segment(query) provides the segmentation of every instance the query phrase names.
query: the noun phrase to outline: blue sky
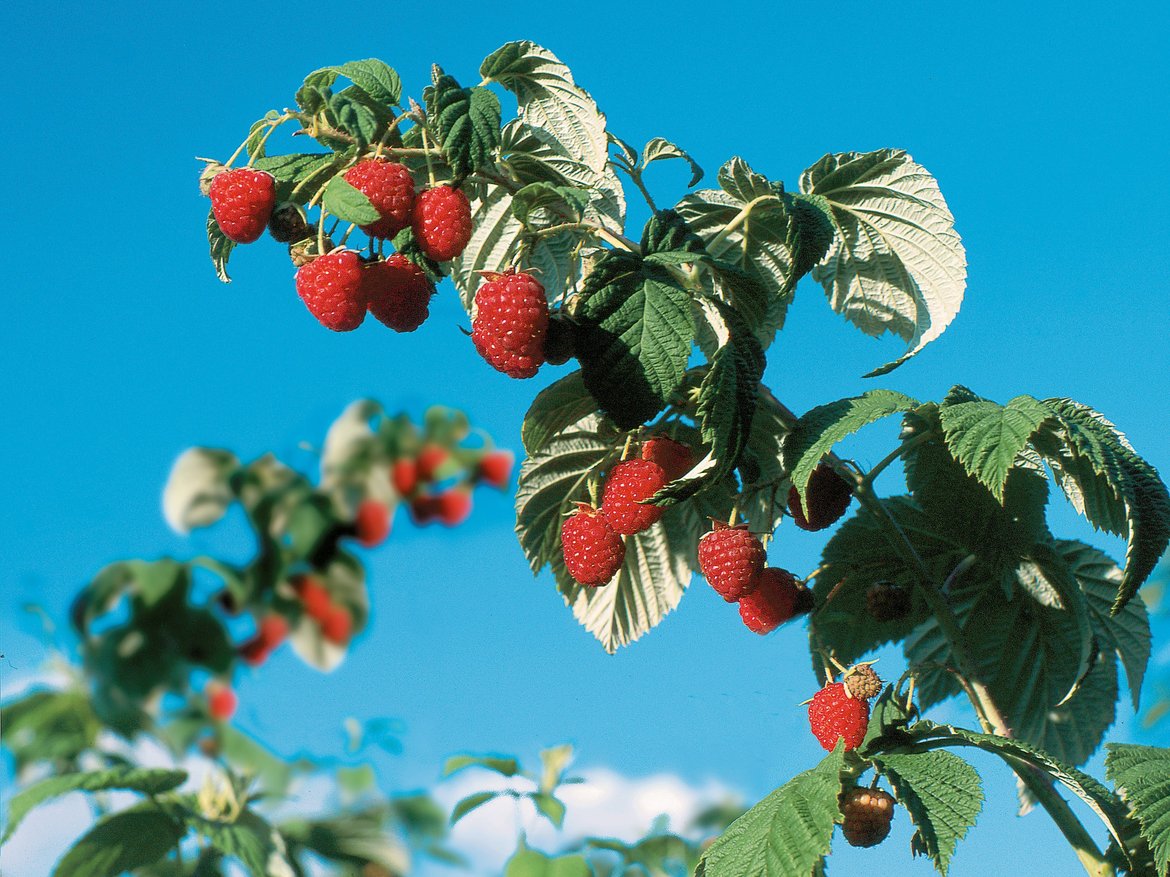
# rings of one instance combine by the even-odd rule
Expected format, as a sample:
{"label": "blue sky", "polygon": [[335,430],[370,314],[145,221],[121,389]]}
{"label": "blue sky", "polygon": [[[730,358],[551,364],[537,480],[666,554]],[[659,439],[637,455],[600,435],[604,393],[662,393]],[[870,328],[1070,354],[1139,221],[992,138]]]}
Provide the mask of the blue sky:
{"label": "blue sky", "polygon": [[[0,630],[8,675],[35,669],[44,651],[20,604],[37,601],[59,618],[75,590],[104,563],[123,557],[243,550],[245,542],[231,524],[185,541],[165,529],[159,495],[170,461],[192,443],[228,446],[247,458],[269,449],[306,468],[314,462],[298,443],[315,442],[347,402],[364,394],[418,413],[431,401],[462,407],[503,445],[519,448],[519,422],[533,394],[564,368],[518,383],[490,370],[475,356],[453,288],[444,286],[422,331],[399,337],[374,322],[341,336],[319,328],[294,295],[291,268],[279,245],[266,240],[235,253],[230,287],[218,283],[207,259],[195,155],[227,157],[265,109],[286,107],[305,73],[319,66],[377,55],[401,71],[408,92],[419,94],[433,62],[472,82],[481,59],[508,39],[533,38],[565,59],[628,142],[664,135],[690,151],[710,176],[733,153],[790,185],[825,152],[903,146],[938,178],[968,250],[969,286],[962,312],[942,338],[909,364],[876,382],[858,376],[901,352],[897,341],[867,339],[830,312],[818,287],[806,280],[770,359],[767,381],[795,411],[877,385],[936,399],[956,382],[1003,402],[1019,393],[1070,396],[1103,410],[1157,466],[1170,471],[1170,346],[1166,342],[1170,181],[1160,170],[1170,139],[1164,99],[1170,64],[1164,43],[1170,16],[1164,4],[1075,5],[820,4],[673,4],[601,13],[544,4],[351,7],[312,5],[183,4],[37,4],[14,0],[0,10],[0,45],[14,78],[5,96],[10,131],[9,228],[0,352],[5,418],[0,454],[8,462],[0,557]],[[321,677],[286,652],[240,683],[242,724],[284,750],[338,751],[344,716],[403,718],[406,752],[386,773],[394,787],[432,783],[442,756],[458,749],[521,751],[573,741],[583,762],[636,776],[668,771],[696,784],[713,777],[755,799],[820,757],[797,706],[813,686],[800,628],[758,639],[710,589],[696,585],[661,629],[611,658],[575,623],[546,578],[533,581],[513,537],[510,498],[482,493],[471,522],[455,534],[398,526],[389,546],[369,555],[375,624],[340,671]],[[988,765],[989,806],[951,872],[959,877],[992,872],[1028,854],[1036,874],[1071,874],[1077,865],[1042,815],[1006,816],[1015,793],[1008,773]],[[848,849],[833,861],[836,875],[908,862],[906,819],[890,842],[865,855]],[[824,539],[784,528],[772,547],[772,562],[807,574]],[[1092,535],[1066,508],[1056,508],[1054,527],[1119,554],[1118,542]],[[660,204],[684,193],[683,167],[650,171]],[[894,433],[880,429],[851,449],[863,461],[879,460]],[[1160,742],[1123,718],[1120,737]]]}

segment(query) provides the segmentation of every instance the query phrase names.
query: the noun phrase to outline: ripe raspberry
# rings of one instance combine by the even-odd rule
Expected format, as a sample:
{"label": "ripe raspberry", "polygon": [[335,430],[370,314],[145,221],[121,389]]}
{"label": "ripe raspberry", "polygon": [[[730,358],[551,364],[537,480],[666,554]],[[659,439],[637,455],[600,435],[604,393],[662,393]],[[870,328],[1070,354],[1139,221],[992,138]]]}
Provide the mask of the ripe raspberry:
{"label": "ripe raspberry", "polygon": [[402,254],[396,253],[385,260],[368,264],[363,270],[363,297],[367,300],[369,312],[385,325],[397,332],[411,332],[417,329],[429,316],[429,300],[436,290],[422,269]]}
{"label": "ripe raspberry", "polygon": [[290,581],[304,607],[307,615],[315,620],[320,621],[324,618],[332,604],[332,599],[329,591],[315,576],[307,575],[294,576]]}
{"label": "ripe raspberry", "polygon": [[855,698],[867,700],[880,695],[883,685],[882,680],[869,664],[858,664],[845,673],[843,681],[851,695]]}
{"label": "ripe raspberry", "polygon": [[819,464],[813,472],[806,490],[807,516],[801,506],[799,494],[794,486],[790,490],[788,500],[789,509],[797,526],[805,531],[816,531],[826,528],[843,516],[852,499],[852,486],[841,477],[829,465]]}
{"label": "ripe raspberry", "polygon": [[759,539],[749,532],[746,525],[731,526],[716,520],[713,530],[699,539],[698,556],[700,570],[714,589],[728,602],[735,602],[755,588],[757,579],[764,567],[765,551]]}
{"label": "ripe raspberry", "polygon": [[855,787],[845,792],[840,803],[840,809],[843,815],[842,832],[849,844],[855,847],[871,847],[877,845],[888,836],[894,812],[895,800],[887,793],[879,789],[868,789]]}
{"label": "ripe raspberry", "polygon": [[415,460],[408,458],[404,458],[394,461],[391,470],[391,481],[397,493],[403,497],[407,497],[414,493],[419,481],[418,470]]}
{"label": "ripe raspberry", "polygon": [[321,256],[298,269],[296,276],[297,292],[312,314],[326,327],[334,331],[349,331],[359,327],[365,316],[367,304],[363,296],[363,274],[359,257],[354,251],[343,251]]}
{"label": "ripe raspberry", "polygon": [[256,634],[240,646],[238,650],[242,659],[251,666],[259,666],[266,662],[273,651],[283,643],[289,633],[289,626],[287,620],[281,615],[277,613],[271,613],[266,615],[258,622]]}
{"label": "ripe raspberry", "polygon": [[344,180],[364,194],[382,217],[374,223],[361,226],[362,230],[375,238],[392,238],[400,231],[410,225],[415,199],[414,183],[410,172],[404,165],[380,159],[365,159],[347,170],[344,175]]}
{"label": "ripe raspberry", "polygon": [[352,635],[353,619],[349,610],[343,606],[332,605],[321,620],[320,625],[322,636],[329,642],[339,646],[347,644]]}
{"label": "ripe raspberry", "polygon": [[685,474],[695,465],[695,459],[693,451],[687,446],[665,436],[656,436],[647,440],[642,446],[641,455],[643,459],[652,461],[658,464],[666,474],[668,481],[673,481]]}
{"label": "ripe raspberry", "polygon": [[440,186],[420,192],[414,203],[412,225],[415,239],[425,255],[437,262],[449,261],[460,255],[467,245],[472,233],[471,210],[467,196],[460,190],[447,186]]}
{"label": "ripe raspberry", "polygon": [[870,585],[866,592],[866,603],[869,612],[874,619],[880,622],[886,622],[904,619],[912,611],[912,594],[909,588],[887,581],[882,581]]}
{"label": "ripe raspberry", "polygon": [[434,443],[427,443],[421,450],[416,461],[417,478],[421,481],[426,482],[433,481],[438,471],[448,459],[450,455],[448,450],[442,446]]}
{"label": "ripe raspberry", "polygon": [[625,547],[620,536],[600,512],[585,503],[579,503],[577,509],[562,525],[562,549],[566,568],[575,581],[584,586],[595,587],[608,584],[621,567],[625,554]]}
{"label": "ripe raspberry", "polygon": [[311,233],[305,217],[300,207],[292,203],[286,203],[277,207],[273,212],[268,222],[268,229],[272,238],[278,242],[289,244],[307,239]]}
{"label": "ripe raspberry", "polygon": [[391,518],[387,506],[374,500],[366,499],[358,505],[355,518],[355,534],[359,542],[368,549],[374,547],[385,541],[391,531]]}
{"label": "ripe raspberry", "polygon": [[228,721],[234,714],[238,704],[237,694],[228,686],[215,680],[209,682],[204,691],[207,700],[208,710],[211,717],[219,721]]}
{"label": "ripe raspberry", "polygon": [[510,450],[491,451],[479,460],[476,471],[476,477],[484,483],[501,490],[506,489],[509,482],[514,464],[514,455]]}
{"label": "ripe raspberry", "polygon": [[844,684],[839,682],[829,684],[816,693],[809,704],[809,719],[812,733],[826,750],[833,751],[839,738],[843,738],[846,751],[856,749],[864,738],[868,726],[869,710],[868,700],[851,697]]}
{"label": "ripe raspberry", "polygon": [[779,568],[766,568],[757,577],[755,590],[740,597],[739,611],[744,624],[755,633],[763,635],[772,631],[795,615],[795,608],[799,593],[796,579],[791,573]]}
{"label": "ripe raspberry", "polygon": [[631,459],[616,464],[610,471],[603,486],[601,512],[616,532],[623,535],[630,535],[646,530],[662,517],[665,508],[640,502],[650,498],[668,482],[666,476],[659,464],[643,459]]}
{"label": "ripe raspberry", "polygon": [[469,489],[465,488],[452,488],[439,494],[434,498],[437,516],[442,524],[449,527],[457,526],[467,520],[471,513],[472,507],[472,501]]}
{"label": "ripe raspberry", "polygon": [[214,218],[226,237],[237,243],[249,243],[255,241],[263,234],[273,210],[276,198],[275,180],[271,174],[249,168],[238,168],[219,172],[211,181],[209,191]]}
{"label": "ripe raspberry", "polygon": [[545,360],[543,349],[549,326],[549,310],[543,286],[529,274],[508,272],[503,274],[487,274],[488,281],[481,286],[475,295],[476,313],[473,321],[472,340],[478,352],[496,370],[520,379],[533,377]]}

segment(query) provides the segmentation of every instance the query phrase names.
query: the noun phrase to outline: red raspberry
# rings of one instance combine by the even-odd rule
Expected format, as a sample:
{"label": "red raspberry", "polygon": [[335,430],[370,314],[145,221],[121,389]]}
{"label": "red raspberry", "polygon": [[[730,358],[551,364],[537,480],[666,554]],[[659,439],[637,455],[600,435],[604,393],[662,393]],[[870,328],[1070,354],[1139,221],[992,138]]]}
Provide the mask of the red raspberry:
{"label": "red raspberry", "polygon": [[566,568],[575,581],[584,586],[593,587],[604,585],[611,581],[622,565],[625,554],[625,547],[621,538],[599,511],[585,503],[579,503],[577,509],[562,525],[562,549]]}
{"label": "red raspberry", "polygon": [[657,463],[666,474],[668,481],[673,481],[685,474],[695,465],[695,459],[693,451],[687,446],[665,436],[655,436],[643,443],[641,455],[643,459]]}
{"label": "red raspberry", "polygon": [[763,635],[772,631],[795,615],[799,589],[796,579],[791,573],[779,568],[766,568],[757,577],[755,589],[751,593],[740,596],[739,611],[744,624],[755,633]]}
{"label": "red raspberry", "polygon": [[437,473],[449,457],[449,451],[443,446],[433,443],[427,443],[421,450],[416,461],[417,478],[421,481],[426,482],[433,481]]}
{"label": "red raspberry", "polygon": [[516,378],[532,378],[544,361],[544,346],[549,324],[549,310],[543,286],[529,274],[509,272],[502,274],[486,273],[487,282],[480,287],[475,296],[476,312],[472,329],[472,340],[478,352],[495,369]]}
{"label": "red raspberry", "polygon": [[788,501],[789,510],[797,526],[805,531],[816,531],[826,528],[843,516],[852,499],[852,486],[841,477],[829,465],[819,464],[813,472],[806,490],[807,516],[801,506],[799,494],[794,485],[790,490]]}
{"label": "red raspberry", "polygon": [[809,704],[809,719],[812,732],[825,750],[833,751],[839,738],[843,738],[846,751],[856,749],[865,737],[869,718],[869,705],[867,700],[851,697],[843,682],[829,684],[816,693]]}
{"label": "red raspberry", "polygon": [[325,616],[332,604],[332,599],[328,589],[314,576],[306,575],[292,577],[291,583],[299,598],[304,606],[306,615],[320,622]]}
{"label": "red raspberry", "polygon": [[334,331],[350,331],[360,326],[366,313],[367,303],[363,296],[363,273],[360,260],[356,252],[343,251],[319,257],[299,268],[296,275],[297,292],[312,314],[326,327]]}
{"label": "red raspberry", "polygon": [[345,645],[351,639],[353,627],[353,619],[349,610],[343,606],[332,605],[321,620],[320,625],[322,636],[329,642],[335,645]]}
{"label": "red raspberry", "polygon": [[414,493],[419,481],[418,470],[415,460],[408,458],[404,458],[395,461],[392,465],[391,474],[391,480],[394,487],[400,496],[407,497]]}
{"label": "red raspberry", "polygon": [[472,507],[472,501],[470,491],[465,488],[453,488],[439,494],[434,498],[437,515],[442,524],[449,527],[457,526],[467,520],[471,513]]}
{"label": "red raspberry", "polygon": [[405,256],[395,253],[386,260],[367,264],[363,270],[363,297],[367,302],[369,312],[385,325],[397,332],[411,332],[417,329],[429,316],[429,301],[435,291],[433,286],[423,270]]}
{"label": "red raspberry", "polygon": [[440,186],[421,192],[415,200],[412,224],[415,239],[425,255],[437,262],[449,261],[462,253],[469,241],[472,233],[471,210],[467,196],[460,190],[447,186]]}
{"label": "red raspberry", "polygon": [[731,526],[716,520],[713,530],[699,539],[698,556],[700,570],[714,589],[728,602],[735,602],[755,588],[757,579],[764,567],[765,551],[759,539],[749,532],[746,525]]}
{"label": "red raspberry", "polygon": [[214,680],[209,682],[204,691],[207,700],[208,710],[211,717],[219,721],[227,721],[233,716],[237,708],[238,702],[237,695],[229,686]]}
{"label": "red raspberry", "polygon": [[608,474],[602,492],[601,512],[616,532],[623,535],[630,535],[646,530],[660,519],[666,509],[640,502],[650,498],[668,482],[666,476],[659,464],[643,459],[631,459],[616,464]]}
{"label": "red raspberry", "polygon": [[840,809],[843,816],[842,832],[849,844],[855,847],[871,847],[877,845],[888,836],[894,812],[895,799],[881,789],[869,789],[853,787],[844,794],[840,803]]}
{"label": "red raspberry", "polygon": [[361,226],[362,230],[375,238],[392,238],[411,223],[415,198],[414,183],[410,172],[404,165],[380,159],[365,159],[347,170],[344,175],[344,180],[364,194],[382,217],[373,224]]}
{"label": "red raspberry", "polygon": [[242,659],[251,666],[259,666],[266,662],[273,651],[283,643],[289,633],[289,626],[287,620],[281,615],[277,613],[270,613],[262,618],[257,625],[257,632],[252,638],[241,644],[238,651]]}
{"label": "red raspberry", "polygon": [[276,202],[275,180],[271,174],[249,168],[239,168],[220,172],[211,181],[209,191],[214,217],[221,230],[231,240],[237,243],[249,243],[258,239],[264,232]]}
{"label": "red raspberry", "polygon": [[505,490],[509,482],[514,464],[514,456],[511,451],[500,450],[487,453],[479,462],[476,471],[476,477],[481,481],[500,490]]}
{"label": "red raspberry", "polygon": [[367,500],[361,502],[358,506],[355,519],[355,534],[359,542],[368,549],[381,544],[388,536],[391,529],[391,518],[387,506],[374,500]]}

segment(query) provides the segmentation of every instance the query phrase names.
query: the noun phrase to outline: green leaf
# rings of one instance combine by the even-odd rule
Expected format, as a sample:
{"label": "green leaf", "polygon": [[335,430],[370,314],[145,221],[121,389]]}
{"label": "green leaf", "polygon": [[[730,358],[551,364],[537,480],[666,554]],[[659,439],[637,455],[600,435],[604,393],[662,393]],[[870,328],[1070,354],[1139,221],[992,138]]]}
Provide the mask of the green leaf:
{"label": "green leaf", "polygon": [[489,90],[482,87],[462,88],[454,78],[435,67],[433,73],[433,84],[424,91],[427,113],[439,139],[443,154],[456,179],[461,179],[474,170],[489,165],[500,143],[501,108],[498,98]]}
{"label": "green leaf", "polygon": [[597,404],[585,386],[582,373],[578,370],[558,380],[537,394],[523,420],[521,435],[526,452],[530,455],[538,454],[549,442],[563,431],[597,410]]}
{"label": "green leaf", "polygon": [[[299,204],[306,204],[316,192],[326,172],[337,167],[341,156],[335,153],[306,153],[304,154],[288,154],[263,158],[256,161],[254,167],[272,174],[276,181],[276,199],[278,203],[289,201]],[[307,184],[314,179],[319,180],[317,185]]]}
{"label": "green leaf", "polygon": [[284,842],[270,824],[251,810],[245,809],[232,821],[209,819],[192,809],[175,807],[172,811],[178,813],[189,828],[204,838],[223,855],[239,860],[255,877],[260,877],[277,872],[276,862],[284,863],[285,869],[278,869],[283,874],[289,866],[283,854]]}
{"label": "green leaf", "polygon": [[639,426],[660,411],[683,380],[695,330],[688,293],[665,271],[645,264],[637,257],[621,251],[609,251],[600,258],[584,282],[581,303],[575,315],[580,320],[579,355],[584,381],[601,408],[624,430]]}
{"label": "green leaf", "polygon": [[908,350],[902,357],[871,372],[869,376],[884,374],[900,365],[941,334],[960,309],[966,283],[966,256],[950,212],[934,178],[901,149],[883,149],[872,152],[829,154],[803,173],[799,182],[802,193],[822,196],[830,211],[837,232],[831,248],[813,272],[813,277],[824,286],[832,308],[870,336],[891,332],[908,342]]}
{"label": "green leaf", "polygon": [[691,188],[700,181],[704,174],[703,170],[691,156],[675,144],[661,137],[657,137],[650,140],[642,150],[641,159],[641,169],[645,170],[652,162],[674,158],[684,160],[690,167],[692,175],[686,187]]}
{"label": "green leaf", "polygon": [[48,690],[32,690],[19,699],[5,704],[0,710],[0,740],[13,757],[16,776],[20,776],[26,767],[44,761],[68,765],[93,746],[102,727],[95,715],[88,696],[81,690],[52,691]]}
{"label": "green leaf", "polygon": [[520,766],[516,758],[508,756],[488,755],[456,755],[448,758],[444,763],[442,774],[444,778],[469,767],[480,767],[500,774],[506,777],[511,777],[520,773]]}
{"label": "green leaf", "polygon": [[106,770],[82,773],[65,774],[48,778],[24,789],[12,798],[8,806],[8,822],[1,843],[7,841],[22,820],[32,809],[49,800],[71,792],[80,791],[128,790],[150,795],[162,794],[181,785],[187,778],[186,771],[130,767],[117,767]]}
{"label": "green leaf", "polygon": [[1053,467],[1060,485],[1076,509],[1096,527],[1127,538],[1127,549],[1125,570],[1112,607],[1114,613],[1120,612],[1150,575],[1170,541],[1170,496],[1156,469],[1137,454],[1120,431],[1097,411],[1068,399],[1047,399],[1042,402],[1057,421],[1056,427],[1037,436],[1036,447]]}
{"label": "green leaf", "polygon": [[945,877],[957,842],[974,826],[984,800],[980,778],[974,768],[963,759],[951,753],[932,751],[917,755],[885,755],[874,759],[892,784],[897,800],[905,807],[918,830],[918,838],[939,871]]}
{"label": "green leaf", "polygon": [[549,820],[552,825],[559,830],[563,827],[566,810],[565,805],[553,795],[541,792],[536,792],[529,795],[538,812]]}
{"label": "green leaf", "polygon": [[843,751],[840,747],[823,759],[817,767],[800,774],[763,800],[734,822],[708,849],[700,864],[700,872],[707,877],[786,877],[811,873],[820,858],[829,852],[835,821],[839,818],[838,801],[841,771],[844,765]]}
{"label": "green leaf", "polygon": [[[308,75],[305,80],[306,86],[321,88],[331,86],[338,76],[346,77],[371,98],[388,106],[396,106],[401,98],[401,82],[397,72],[378,59],[366,59],[346,63],[341,65],[321,68]],[[305,107],[306,111],[313,112],[309,107]]]}
{"label": "green leaf", "polygon": [[592,872],[584,857],[577,855],[551,857],[532,849],[521,847],[505,864],[504,877],[592,877]]}
{"label": "green leaf", "polygon": [[168,854],[187,832],[183,823],[148,803],[103,818],[86,834],[69,849],[56,866],[52,877],[118,877],[127,871],[154,863]]}
{"label": "green leaf", "polygon": [[381,215],[373,206],[368,197],[345,180],[341,173],[331,179],[325,189],[322,201],[324,209],[330,214],[344,222],[363,224],[369,224],[377,221]]}
{"label": "green leaf", "polygon": [[1050,416],[1048,409],[1031,396],[1017,396],[1005,406],[986,400],[969,401],[940,405],[939,413],[945,440],[952,455],[1002,502],[1004,486],[1009,472],[1027,446],[1032,436]]}
{"label": "green leaf", "polygon": [[493,791],[486,791],[477,793],[464,797],[455,804],[450,815],[450,825],[454,826],[462,818],[472,811],[498,797],[502,793]]}
{"label": "green leaf", "polygon": [[539,786],[540,791],[551,795],[563,781],[564,773],[573,756],[573,747],[569,743],[544,749],[539,753],[542,764],[542,771]]}
{"label": "green leaf", "polygon": [[213,212],[209,212],[206,225],[210,254],[218,278],[225,283],[230,283],[231,279],[227,272],[227,266],[231,253],[235,246],[234,242],[227,238],[216,221]]}
{"label": "green leaf", "polygon": [[889,415],[910,410],[918,405],[916,401],[896,391],[874,390],[863,394],[815,407],[801,417],[786,439],[783,458],[792,474],[792,483],[803,498],[813,471],[834,445],[858,430]]}
{"label": "green leaf", "polygon": [[1141,826],[1141,834],[1149,844],[1154,855],[1159,873],[1166,873],[1170,867],[1170,749],[1128,744],[1109,743],[1106,759],[1106,776],[1116,787],[1120,795],[1132,809]]}
{"label": "green leaf", "polygon": [[[550,226],[566,221],[578,221],[584,214],[590,202],[589,192],[573,186],[560,186],[541,181],[526,185],[513,195],[512,210],[516,218],[525,226]],[[540,223],[536,222],[538,211],[543,211],[543,219]]]}

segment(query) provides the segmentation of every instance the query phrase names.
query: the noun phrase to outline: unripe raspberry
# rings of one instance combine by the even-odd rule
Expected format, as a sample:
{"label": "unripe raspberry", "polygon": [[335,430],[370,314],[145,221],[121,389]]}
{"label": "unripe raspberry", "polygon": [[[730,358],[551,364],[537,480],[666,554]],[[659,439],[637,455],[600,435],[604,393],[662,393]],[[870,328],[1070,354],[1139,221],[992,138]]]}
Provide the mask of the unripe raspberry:
{"label": "unripe raspberry", "polygon": [[448,186],[439,186],[424,191],[415,198],[412,225],[415,239],[423,253],[432,260],[439,262],[449,261],[461,254],[469,242],[472,233],[471,210],[467,196],[461,191]]}
{"label": "unripe raspberry", "polygon": [[792,574],[782,569],[770,567],[763,570],[756,579],[756,587],[752,592],[741,596],[739,600],[739,611],[744,624],[755,633],[763,635],[769,633],[796,615],[796,604],[799,594],[797,581]]}
{"label": "unripe raspberry", "polygon": [[631,535],[646,530],[660,519],[665,511],[662,507],[641,503],[655,495],[668,482],[661,466],[648,460],[632,459],[617,463],[612,467],[605,481],[602,492],[601,513],[618,534]]}
{"label": "unripe raspberry", "polygon": [[625,554],[625,547],[620,536],[599,511],[584,503],[579,503],[577,509],[562,525],[562,549],[566,568],[575,581],[584,586],[595,587],[607,584],[621,568]]}
{"label": "unripe raspberry", "polygon": [[363,274],[360,260],[356,252],[346,250],[321,256],[298,269],[296,276],[297,292],[310,311],[325,327],[335,331],[350,331],[360,326],[366,313],[367,303],[363,295]]}
{"label": "unripe raspberry", "polygon": [[699,568],[710,585],[728,602],[735,602],[755,588],[757,578],[763,569],[765,560],[765,551],[759,539],[749,532],[746,525],[731,526],[716,520],[713,530],[700,539],[698,547]]}
{"label": "unripe raspberry", "polygon": [[669,482],[684,476],[695,464],[695,457],[691,448],[666,436],[654,436],[642,444],[641,458],[657,463],[664,471]]}
{"label": "unripe raspberry", "polygon": [[284,203],[274,210],[268,222],[268,230],[272,238],[278,242],[289,244],[307,239],[312,234],[302,210],[298,205],[291,203]]}
{"label": "unripe raspberry", "polygon": [[330,643],[341,646],[347,644],[352,636],[353,626],[353,620],[352,615],[346,607],[335,604],[329,608],[320,622],[322,636]]}
{"label": "unripe raspberry", "polygon": [[866,592],[866,599],[867,609],[874,619],[880,622],[887,622],[903,619],[909,615],[913,606],[911,590],[907,587],[886,581],[881,581],[870,585]]}
{"label": "unripe raspberry", "polygon": [[472,501],[469,489],[464,487],[455,487],[438,494],[434,499],[438,518],[443,525],[450,527],[456,526],[466,521],[472,512]]}
{"label": "unripe raspberry", "polygon": [[799,528],[809,531],[816,531],[826,528],[843,516],[851,502],[853,490],[852,486],[834,471],[832,467],[822,463],[813,471],[806,490],[805,500],[808,508],[807,515],[801,505],[799,494],[794,485],[790,490],[788,500],[789,510]]}
{"label": "unripe raspberry", "polygon": [[391,531],[391,519],[387,505],[367,498],[358,505],[355,518],[355,534],[359,542],[367,548],[375,547],[385,541]]}
{"label": "unripe raspberry", "polygon": [[478,290],[475,297],[476,310],[472,330],[472,340],[478,352],[493,368],[515,378],[523,379],[534,377],[544,360],[544,347],[549,325],[549,309],[543,286],[531,274],[509,272],[502,274],[486,274],[487,280]]}
{"label": "unripe raspberry", "polygon": [[809,705],[809,715],[810,727],[815,737],[826,750],[831,751],[835,748],[839,739],[843,739],[846,751],[856,749],[864,739],[868,725],[869,715],[869,701],[851,696],[842,682],[828,684],[814,695]]}
{"label": "unripe raspberry", "polygon": [[223,234],[236,243],[249,243],[255,241],[263,234],[276,202],[275,180],[271,174],[250,168],[237,168],[216,173],[209,186],[213,215]]}
{"label": "unripe raspberry", "polygon": [[363,270],[363,296],[366,300],[369,312],[385,325],[397,332],[411,332],[417,329],[429,316],[429,301],[436,290],[422,268],[400,253],[395,253],[385,260],[367,264]]}
{"label": "unripe raspberry", "polygon": [[514,463],[514,454],[507,450],[498,450],[487,453],[479,462],[476,471],[476,477],[484,483],[501,490],[507,489]]}
{"label": "unripe raspberry", "polygon": [[895,801],[892,796],[880,789],[868,789],[854,787],[843,794],[840,804],[840,809],[843,816],[842,832],[849,844],[855,847],[871,847],[877,845],[889,835],[894,811]]}
{"label": "unripe raspberry", "polygon": [[881,692],[884,683],[869,664],[863,663],[855,666],[845,673],[843,680],[849,692],[853,697],[868,700],[878,696]]}
{"label": "unripe raspberry", "polygon": [[211,717],[219,721],[229,721],[235,712],[238,704],[237,695],[230,687],[220,682],[214,680],[208,683],[204,691],[207,701],[208,711]]}
{"label": "unripe raspberry", "polygon": [[451,453],[444,447],[435,443],[427,443],[420,451],[416,461],[416,470],[418,479],[423,482],[429,482],[434,480],[440,468],[448,459]]}
{"label": "unripe raspberry", "polygon": [[290,579],[290,583],[301,601],[308,616],[318,621],[323,619],[332,605],[332,598],[329,591],[320,581],[317,577],[308,574],[294,576]]}
{"label": "unripe raspberry", "polygon": [[391,472],[391,481],[397,493],[403,497],[408,497],[414,493],[417,487],[419,479],[416,460],[408,458],[393,461]]}
{"label": "unripe raspberry", "polygon": [[344,175],[345,181],[364,194],[382,217],[374,223],[361,226],[362,230],[376,238],[392,238],[411,223],[415,199],[414,183],[410,171],[404,165],[380,159],[366,159],[349,168]]}

